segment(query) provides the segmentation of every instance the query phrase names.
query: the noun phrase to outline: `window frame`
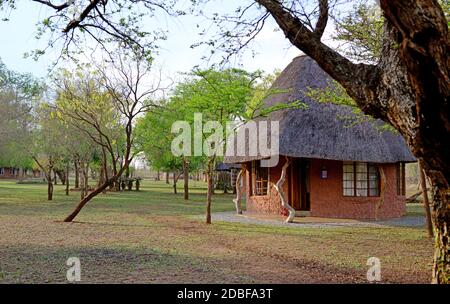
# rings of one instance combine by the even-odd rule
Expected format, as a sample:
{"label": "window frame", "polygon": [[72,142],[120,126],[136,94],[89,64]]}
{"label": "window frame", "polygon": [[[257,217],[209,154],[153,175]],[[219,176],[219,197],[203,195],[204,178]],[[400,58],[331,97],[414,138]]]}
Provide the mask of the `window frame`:
{"label": "window frame", "polygon": [[[366,162],[342,162],[342,190],[341,194],[345,197],[380,197],[381,193],[381,182],[379,169],[377,164]],[[376,178],[377,186],[376,188],[370,187],[371,179],[371,168],[375,168],[376,172]],[[365,171],[361,172],[357,171],[357,166],[365,163]],[[364,180],[366,184],[366,188],[358,187],[358,182],[364,182]],[[366,195],[360,195],[357,190],[366,190]],[[358,179],[358,174],[362,174],[360,173],[365,174],[365,179]],[[351,174],[353,178],[349,179],[345,179],[345,174]],[[345,166],[351,166],[352,170],[350,172],[345,170]],[[353,182],[352,187],[346,187],[346,182]],[[353,193],[350,195],[346,194],[346,190],[351,190]],[[371,194],[371,190],[376,190],[376,195]]]}

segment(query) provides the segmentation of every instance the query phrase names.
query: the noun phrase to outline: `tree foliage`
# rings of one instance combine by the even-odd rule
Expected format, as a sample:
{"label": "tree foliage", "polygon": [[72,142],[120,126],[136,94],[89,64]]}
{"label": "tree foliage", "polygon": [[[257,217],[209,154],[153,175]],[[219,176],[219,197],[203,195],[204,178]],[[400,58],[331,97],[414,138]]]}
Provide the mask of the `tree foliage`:
{"label": "tree foliage", "polygon": [[0,60],[0,157],[0,166],[30,168],[34,166],[28,151],[31,131],[34,127],[33,118],[34,109],[38,104],[42,96],[44,90],[44,86],[41,80],[37,79],[30,74],[22,74],[8,69]]}

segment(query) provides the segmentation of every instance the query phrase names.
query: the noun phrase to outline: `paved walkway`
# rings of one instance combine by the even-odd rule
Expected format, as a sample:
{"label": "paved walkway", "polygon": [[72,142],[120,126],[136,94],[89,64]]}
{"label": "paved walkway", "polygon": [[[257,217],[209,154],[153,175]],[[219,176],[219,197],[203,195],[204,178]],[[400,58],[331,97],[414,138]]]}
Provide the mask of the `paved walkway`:
{"label": "paved walkway", "polygon": [[405,216],[401,218],[386,220],[375,221],[373,220],[356,220],[334,219],[317,218],[309,217],[297,217],[294,219],[294,223],[287,223],[283,222],[284,218],[264,218],[245,215],[245,211],[243,215],[238,215],[234,212],[218,212],[212,214],[212,220],[215,221],[236,222],[237,223],[254,224],[275,226],[295,228],[315,228],[338,227],[424,227],[425,223],[424,217],[416,216]]}

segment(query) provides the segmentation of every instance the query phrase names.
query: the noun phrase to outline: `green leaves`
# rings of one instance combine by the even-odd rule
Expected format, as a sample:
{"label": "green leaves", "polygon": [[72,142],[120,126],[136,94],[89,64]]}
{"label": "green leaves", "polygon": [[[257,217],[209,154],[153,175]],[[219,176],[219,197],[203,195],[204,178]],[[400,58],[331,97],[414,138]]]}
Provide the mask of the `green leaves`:
{"label": "green leaves", "polygon": [[377,4],[368,4],[365,2],[354,4],[352,11],[351,9],[344,17],[336,17],[336,32],[333,38],[345,43],[343,50],[344,53],[351,58],[361,61],[370,62],[376,62],[381,54],[383,29],[384,19]]}
{"label": "green leaves", "polygon": [[35,78],[29,74],[22,74],[8,69],[0,60],[0,165],[13,166],[28,166],[31,160],[28,150],[31,140],[31,131],[34,126],[33,115],[34,109],[40,101],[44,86],[40,80]]}

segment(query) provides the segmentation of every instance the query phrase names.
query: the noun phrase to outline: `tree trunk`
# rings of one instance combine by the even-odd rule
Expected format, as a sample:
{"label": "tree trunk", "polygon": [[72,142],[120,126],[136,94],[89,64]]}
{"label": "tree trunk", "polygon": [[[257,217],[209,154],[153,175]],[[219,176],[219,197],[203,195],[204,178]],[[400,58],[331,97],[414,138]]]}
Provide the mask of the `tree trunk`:
{"label": "tree trunk", "polygon": [[[51,177],[49,179],[48,177],[48,183],[47,181],[48,187],[48,200],[51,201],[53,197],[53,185]],[[50,175],[51,176],[51,172]]]}
{"label": "tree trunk", "polygon": [[431,238],[434,236],[430,208],[428,197],[428,194],[426,182],[424,170],[423,171],[422,166],[419,162],[419,169],[420,183],[422,190],[423,201],[426,217],[426,224],[429,237]]}
{"label": "tree trunk", "polygon": [[432,216],[435,229],[434,228],[435,236],[435,249],[433,271],[433,283],[439,283],[446,284],[450,283],[450,238],[449,234],[450,230],[450,215],[449,198],[450,194],[448,189],[448,185],[443,184],[444,180],[441,172],[428,171],[427,175],[431,178],[433,186],[433,193]]}
{"label": "tree trunk", "polygon": [[176,173],[174,170],[173,175],[173,188],[174,194],[177,194],[177,182]]}
{"label": "tree trunk", "polygon": [[352,62],[320,41],[321,34],[311,30],[293,13],[285,9],[281,1],[265,0],[255,0],[268,10],[291,43],[315,60],[328,74],[342,85],[364,113],[388,122],[402,134],[414,154],[423,164],[426,175],[431,179],[433,186],[432,216],[435,227],[435,255],[433,271],[433,283],[450,283],[450,238],[449,234],[450,212],[450,147],[448,141],[450,130],[450,62],[449,58],[450,40],[447,21],[437,0],[396,1],[384,0],[378,1],[386,19],[381,57],[376,65],[371,65]]}
{"label": "tree trunk", "polygon": [[125,172],[125,177],[128,178],[130,177],[130,168],[129,165],[125,171],[126,173]]}
{"label": "tree trunk", "polygon": [[86,196],[89,190],[89,162],[86,162],[85,165],[85,171],[84,176],[85,180],[84,182],[85,190],[85,194]]}
{"label": "tree trunk", "polygon": [[161,171],[157,170],[156,177],[156,181],[160,181],[160,172]]}
{"label": "tree trunk", "polygon": [[450,193],[449,189],[450,179],[450,147],[448,141],[450,130],[450,62],[448,54],[450,48],[450,44],[447,21],[437,1],[429,0],[419,0],[412,3],[401,1],[393,1],[381,0],[380,4],[388,23],[393,29],[395,41],[398,45],[398,56],[406,71],[407,85],[412,93],[409,104],[413,105],[412,114],[408,116],[389,113],[395,119],[401,122],[414,122],[412,131],[402,128],[400,124],[394,125],[400,131],[407,141],[416,157],[418,157],[426,174],[431,179],[433,186],[433,209],[432,216],[435,227],[435,250],[433,272],[433,283],[450,283]]}
{"label": "tree trunk", "polygon": [[377,203],[376,204],[374,217],[376,221],[378,218],[379,211],[384,204],[385,202],[386,181],[386,176],[384,171],[383,166],[379,166],[379,174],[380,180],[379,191],[380,189],[379,195],[379,199]]}
{"label": "tree trunk", "polygon": [[212,177],[213,160],[209,160],[206,174],[207,186],[206,208],[206,224],[211,224],[211,208],[213,189],[213,179]]}
{"label": "tree trunk", "polygon": [[77,190],[79,187],[79,168],[78,161],[76,158],[74,161],[75,180],[74,182],[74,186]]}
{"label": "tree trunk", "polygon": [[57,175],[56,170],[53,170],[53,172],[54,178],[53,176],[54,185],[57,185]]}
{"label": "tree trunk", "polygon": [[[108,175],[106,163],[103,166],[103,174],[102,181],[104,182],[108,180]],[[106,188],[101,192],[104,194],[108,193],[107,192],[107,189]]]}
{"label": "tree trunk", "polygon": [[91,192],[81,200],[73,212],[67,216],[64,220],[64,222],[72,222],[74,218],[78,215],[82,208],[93,198],[97,195],[99,194],[118,178],[115,176],[108,180],[99,187],[95,189],[95,190]]}
{"label": "tree trunk", "polygon": [[242,214],[241,199],[241,189],[240,184],[243,172],[243,169],[241,169],[238,174],[236,178],[235,186],[236,198],[232,200],[235,204],[236,212],[238,214]]}
{"label": "tree trunk", "polygon": [[187,162],[184,158],[183,161],[183,170],[184,188],[184,200],[188,200],[189,198],[189,162]]}
{"label": "tree trunk", "polygon": [[100,169],[98,176],[97,187],[98,187],[102,184],[104,183],[104,177],[103,166],[101,166]]}
{"label": "tree trunk", "polygon": [[66,174],[65,183],[65,193],[68,197],[69,193],[69,174],[70,170],[69,163],[67,163],[66,166],[66,172],[65,176]]}
{"label": "tree trunk", "polygon": [[86,186],[85,188],[84,167],[84,162],[82,161],[79,162],[80,178],[80,199],[83,200],[86,195],[85,192]]}
{"label": "tree trunk", "polygon": [[48,200],[51,201],[53,197],[53,189],[54,189],[52,181],[53,165],[52,157],[49,157],[48,160],[49,163],[47,176],[48,188]]}
{"label": "tree trunk", "polygon": [[128,166],[128,162],[126,162],[123,168],[122,168],[113,176],[109,179],[104,182],[100,187],[98,187],[91,192],[81,200],[73,212],[68,216],[64,219],[64,222],[71,222],[79,213],[86,204],[93,198],[103,191],[110,185],[115,183],[122,174],[126,166]]}
{"label": "tree trunk", "polygon": [[140,191],[140,180],[138,179],[137,178],[135,183],[136,191]]}
{"label": "tree trunk", "polygon": [[66,172],[65,174],[64,170],[55,170],[55,172],[57,175],[57,176],[60,180],[63,186],[64,184],[65,186],[66,180]]}
{"label": "tree trunk", "polygon": [[167,171],[166,170],[165,175],[166,184],[170,184],[169,179],[169,172]]}
{"label": "tree trunk", "polygon": [[89,176],[89,163],[84,161],[80,161],[81,181],[81,192],[80,194],[81,200],[85,198],[87,196],[89,187],[89,182],[88,184]]}

